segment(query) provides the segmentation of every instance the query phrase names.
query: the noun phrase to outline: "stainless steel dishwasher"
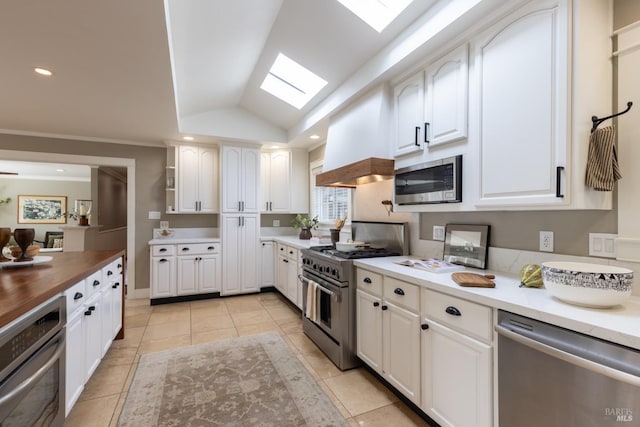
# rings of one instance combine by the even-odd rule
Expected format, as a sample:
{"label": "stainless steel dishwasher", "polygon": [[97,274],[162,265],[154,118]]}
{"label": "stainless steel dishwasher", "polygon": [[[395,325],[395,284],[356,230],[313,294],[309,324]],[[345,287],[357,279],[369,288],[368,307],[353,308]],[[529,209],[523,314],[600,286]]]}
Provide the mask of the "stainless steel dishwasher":
{"label": "stainless steel dishwasher", "polygon": [[549,427],[572,427],[640,426],[640,351],[500,310],[496,330],[498,334],[498,368],[499,426],[510,427],[544,426]]}

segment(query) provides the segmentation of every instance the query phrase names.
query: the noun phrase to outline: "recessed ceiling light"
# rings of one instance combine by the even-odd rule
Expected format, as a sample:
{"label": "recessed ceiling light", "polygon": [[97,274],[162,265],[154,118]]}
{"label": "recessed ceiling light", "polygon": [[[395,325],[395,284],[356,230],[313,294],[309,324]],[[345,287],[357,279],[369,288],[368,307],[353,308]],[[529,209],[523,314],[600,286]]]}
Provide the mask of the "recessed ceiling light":
{"label": "recessed ceiling light", "polygon": [[320,136],[316,134],[314,134],[310,136],[310,139],[315,140],[320,139]]}
{"label": "recessed ceiling light", "polygon": [[300,109],[322,89],[328,83],[326,81],[296,62],[281,53],[280,52],[260,87],[266,91],[295,107]]}
{"label": "recessed ceiling light", "polygon": [[66,171],[63,169],[55,169],[57,170],[55,171],[61,173]]}
{"label": "recessed ceiling light", "polygon": [[193,141],[194,139],[194,137],[190,136],[184,136],[183,139],[187,141]]}
{"label": "recessed ceiling light", "polygon": [[413,0],[337,0],[378,32],[380,32],[400,14]]}
{"label": "recessed ceiling light", "polygon": [[276,145],[273,145],[269,148],[273,149],[277,149],[280,148],[280,147]]}
{"label": "recessed ceiling light", "polygon": [[53,72],[49,70],[44,68],[36,67],[35,66],[34,70],[36,73],[44,76],[52,76]]}

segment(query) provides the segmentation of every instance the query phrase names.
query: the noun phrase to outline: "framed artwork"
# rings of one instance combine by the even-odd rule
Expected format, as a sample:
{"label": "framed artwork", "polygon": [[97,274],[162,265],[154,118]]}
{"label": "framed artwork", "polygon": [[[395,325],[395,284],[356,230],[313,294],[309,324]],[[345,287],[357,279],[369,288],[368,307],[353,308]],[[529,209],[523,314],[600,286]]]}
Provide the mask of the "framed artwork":
{"label": "framed artwork", "polygon": [[18,195],[18,223],[27,224],[66,224],[67,220],[65,214],[67,211],[67,196],[48,196],[26,195]]}
{"label": "framed artwork", "polygon": [[445,233],[444,261],[476,268],[486,269],[486,265],[489,231],[490,225],[446,224]]}

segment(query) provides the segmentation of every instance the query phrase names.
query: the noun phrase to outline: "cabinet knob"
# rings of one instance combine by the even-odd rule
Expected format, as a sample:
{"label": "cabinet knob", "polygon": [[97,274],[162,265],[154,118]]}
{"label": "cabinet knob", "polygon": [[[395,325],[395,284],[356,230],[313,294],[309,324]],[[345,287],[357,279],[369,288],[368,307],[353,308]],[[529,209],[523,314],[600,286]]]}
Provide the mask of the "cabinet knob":
{"label": "cabinet knob", "polygon": [[93,284],[91,284],[95,287],[101,284],[100,283],[98,280],[94,280]]}
{"label": "cabinet knob", "polygon": [[168,260],[163,258],[164,259],[160,259],[159,262],[161,263],[168,262]]}
{"label": "cabinet knob", "polygon": [[81,299],[83,296],[83,294],[79,292],[76,292],[73,299],[76,300]]}
{"label": "cabinet knob", "polygon": [[160,247],[159,252],[166,252],[167,250],[167,248],[161,248]]}
{"label": "cabinet knob", "polygon": [[455,316],[461,316],[461,313],[456,307],[452,306],[448,306],[445,311],[449,314]]}
{"label": "cabinet knob", "polygon": [[122,264],[119,263],[117,266],[118,268],[122,268]]}
{"label": "cabinet knob", "polygon": [[184,252],[188,251],[191,249],[187,247],[183,247],[182,250]]}
{"label": "cabinet knob", "polygon": [[369,277],[365,277],[363,280],[364,283],[371,284],[372,282],[372,281]]}
{"label": "cabinet knob", "polygon": [[423,330],[427,330],[429,329],[429,325],[427,324],[421,324],[421,329]]}
{"label": "cabinet knob", "polygon": [[216,248],[214,246],[210,246],[206,249],[209,250],[213,250]]}
{"label": "cabinet knob", "polygon": [[403,296],[404,294],[405,296],[405,292],[400,288],[396,288],[394,291],[395,294]]}
{"label": "cabinet knob", "polygon": [[109,276],[113,275],[113,272],[109,270],[108,272],[107,270],[107,276]]}
{"label": "cabinet knob", "polygon": [[373,302],[373,306],[376,307],[380,306],[380,303],[376,301],[377,302]]}
{"label": "cabinet knob", "polygon": [[384,312],[385,311],[388,309],[388,306],[384,305],[383,304],[381,308]]}
{"label": "cabinet knob", "polygon": [[292,256],[293,252],[294,251],[289,251],[289,255],[290,253]]}

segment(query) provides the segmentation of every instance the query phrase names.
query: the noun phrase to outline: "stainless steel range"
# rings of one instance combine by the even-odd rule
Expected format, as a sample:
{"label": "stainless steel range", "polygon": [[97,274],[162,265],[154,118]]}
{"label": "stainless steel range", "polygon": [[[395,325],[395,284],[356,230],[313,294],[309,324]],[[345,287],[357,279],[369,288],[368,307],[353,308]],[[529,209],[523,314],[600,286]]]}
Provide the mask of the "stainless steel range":
{"label": "stainless steel range", "polygon": [[353,266],[353,259],[404,255],[408,255],[408,223],[393,223],[352,221],[352,240],[366,242],[371,246],[351,252],[341,252],[330,246],[318,246],[302,250],[303,265],[300,279],[303,283],[303,329],[306,335],[343,371],[360,365],[355,355],[356,343],[355,310],[355,270]]}

